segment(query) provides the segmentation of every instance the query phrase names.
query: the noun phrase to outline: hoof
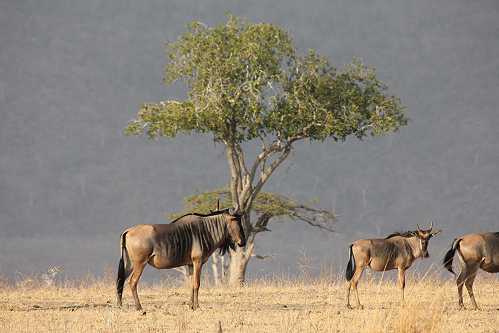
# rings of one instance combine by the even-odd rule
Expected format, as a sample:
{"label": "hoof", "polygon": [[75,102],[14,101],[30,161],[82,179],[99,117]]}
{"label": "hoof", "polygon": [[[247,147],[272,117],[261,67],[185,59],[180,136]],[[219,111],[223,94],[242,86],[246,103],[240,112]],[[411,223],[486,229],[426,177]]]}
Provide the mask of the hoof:
{"label": "hoof", "polygon": [[352,309],[354,308],[349,304],[346,305],[347,309],[353,310]]}
{"label": "hoof", "polygon": [[364,306],[359,304],[357,308],[361,310],[364,310]]}

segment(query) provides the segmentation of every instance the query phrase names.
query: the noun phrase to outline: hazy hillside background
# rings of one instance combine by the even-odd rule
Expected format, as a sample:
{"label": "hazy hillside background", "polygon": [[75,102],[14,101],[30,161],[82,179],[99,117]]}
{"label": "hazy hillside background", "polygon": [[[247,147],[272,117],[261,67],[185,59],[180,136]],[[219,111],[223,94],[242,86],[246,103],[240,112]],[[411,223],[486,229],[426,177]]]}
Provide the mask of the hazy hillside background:
{"label": "hazy hillside background", "polygon": [[261,236],[256,253],[273,255],[272,261],[250,263],[251,274],[297,272],[296,258],[309,257],[316,272],[321,264],[333,264],[342,271],[346,260],[346,245],[354,238],[381,235],[433,219],[445,231],[429,245],[433,257],[419,268],[437,261],[455,236],[471,230],[499,230],[499,108],[499,3],[495,0],[343,1],[192,1],[54,0],[48,1],[0,0],[0,274],[13,277],[15,272],[37,272],[53,265],[63,266],[68,277],[90,272],[101,275],[106,265],[115,264],[119,253],[119,234],[125,227],[139,223],[164,222],[164,215],[181,209],[183,197],[195,191],[219,186],[227,181],[227,168],[221,147],[214,144],[210,137],[180,137],[174,140],[151,141],[123,135],[122,129],[135,114],[140,103],[182,96],[183,88],[162,86],[162,69],[165,64],[164,43],[176,39],[189,21],[198,20],[210,25],[225,21],[224,12],[281,25],[292,34],[299,49],[314,48],[328,56],[339,67],[356,56],[377,68],[380,76],[409,109],[410,125],[391,137],[373,140],[299,145],[293,156],[266,188],[304,200],[319,198],[321,207],[335,210],[338,215],[337,234],[330,235],[293,223],[271,225],[272,233]]}

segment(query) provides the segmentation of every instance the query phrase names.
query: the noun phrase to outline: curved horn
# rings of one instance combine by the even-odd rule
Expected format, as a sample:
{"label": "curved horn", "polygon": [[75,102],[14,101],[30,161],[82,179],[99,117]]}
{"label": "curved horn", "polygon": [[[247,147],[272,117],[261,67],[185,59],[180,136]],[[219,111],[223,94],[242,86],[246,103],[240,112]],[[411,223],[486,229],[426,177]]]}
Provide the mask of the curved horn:
{"label": "curved horn", "polygon": [[417,230],[420,231],[421,231],[421,229],[418,223],[417,226]]}
{"label": "curved horn", "polygon": [[233,210],[233,214],[235,214],[239,213],[240,209],[239,204],[238,202]]}
{"label": "curved horn", "polygon": [[430,230],[430,232],[433,228],[433,221],[431,221]]}

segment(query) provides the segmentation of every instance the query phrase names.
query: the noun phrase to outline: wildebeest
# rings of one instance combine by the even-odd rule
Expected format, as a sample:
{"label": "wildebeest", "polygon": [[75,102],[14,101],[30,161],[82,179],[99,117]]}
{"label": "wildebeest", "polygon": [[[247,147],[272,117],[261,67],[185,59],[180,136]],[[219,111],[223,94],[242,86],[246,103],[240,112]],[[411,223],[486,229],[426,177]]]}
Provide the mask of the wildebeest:
{"label": "wildebeest", "polygon": [[456,281],[458,289],[459,305],[462,309],[464,307],[462,293],[463,283],[466,287],[474,309],[478,309],[473,290],[473,284],[479,268],[490,273],[499,273],[499,231],[479,234],[468,234],[455,239],[452,244],[450,249],[446,254],[443,261],[444,266],[452,273],[455,274],[452,268],[452,264],[455,253],[457,250],[461,268],[461,272],[458,276]]}
{"label": "wildebeest", "polygon": [[127,277],[131,275],[129,282],[137,311],[142,309],[137,292],[137,284],[147,263],[158,269],[172,268],[187,265],[193,267],[191,302],[191,309],[198,309],[198,292],[200,284],[200,276],[202,266],[213,252],[219,248],[223,254],[230,247],[234,249],[236,244],[241,247],[245,246],[246,241],[241,221],[241,216],[230,209],[216,211],[206,215],[193,213],[185,215],[168,224],[137,225],[124,231],[121,236],[121,258],[119,262],[118,275],[116,285],[118,306],[122,305],[123,286]]}
{"label": "wildebeest", "polygon": [[357,300],[357,307],[364,308],[360,303],[357,286],[362,274],[363,270],[368,267],[375,271],[384,271],[398,269],[398,283],[402,293],[402,302],[404,298],[405,278],[405,272],[413,263],[418,257],[429,257],[428,250],[427,250],[429,239],[442,231],[438,230],[433,231],[433,222],[428,230],[421,230],[418,224],[417,230],[391,234],[384,239],[364,239],[353,242],[350,246],[350,256],[346,271],[346,278],[349,282],[347,292],[347,308],[353,308],[350,304],[350,291],[353,287],[355,291]]}

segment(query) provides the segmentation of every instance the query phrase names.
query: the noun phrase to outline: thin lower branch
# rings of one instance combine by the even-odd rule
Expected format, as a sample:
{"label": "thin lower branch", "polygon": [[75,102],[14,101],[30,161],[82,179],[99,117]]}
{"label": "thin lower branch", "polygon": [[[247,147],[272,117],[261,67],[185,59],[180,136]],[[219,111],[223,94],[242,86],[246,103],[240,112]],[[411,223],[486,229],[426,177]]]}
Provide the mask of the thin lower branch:
{"label": "thin lower branch", "polygon": [[294,214],[291,215],[291,216],[298,220],[306,223],[314,227],[331,232],[336,232],[333,228],[329,227],[326,225],[322,223],[319,223],[314,220],[296,213]]}
{"label": "thin lower branch", "polygon": [[276,169],[281,165],[284,160],[289,156],[291,149],[291,144],[288,144],[282,153],[277,159],[272,162],[270,166],[263,171],[261,176],[259,180],[255,186],[254,186],[253,190],[249,199],[246,203],[245,209],[249,209],[252,205],[253,201],[261,190],[263,186]]}

